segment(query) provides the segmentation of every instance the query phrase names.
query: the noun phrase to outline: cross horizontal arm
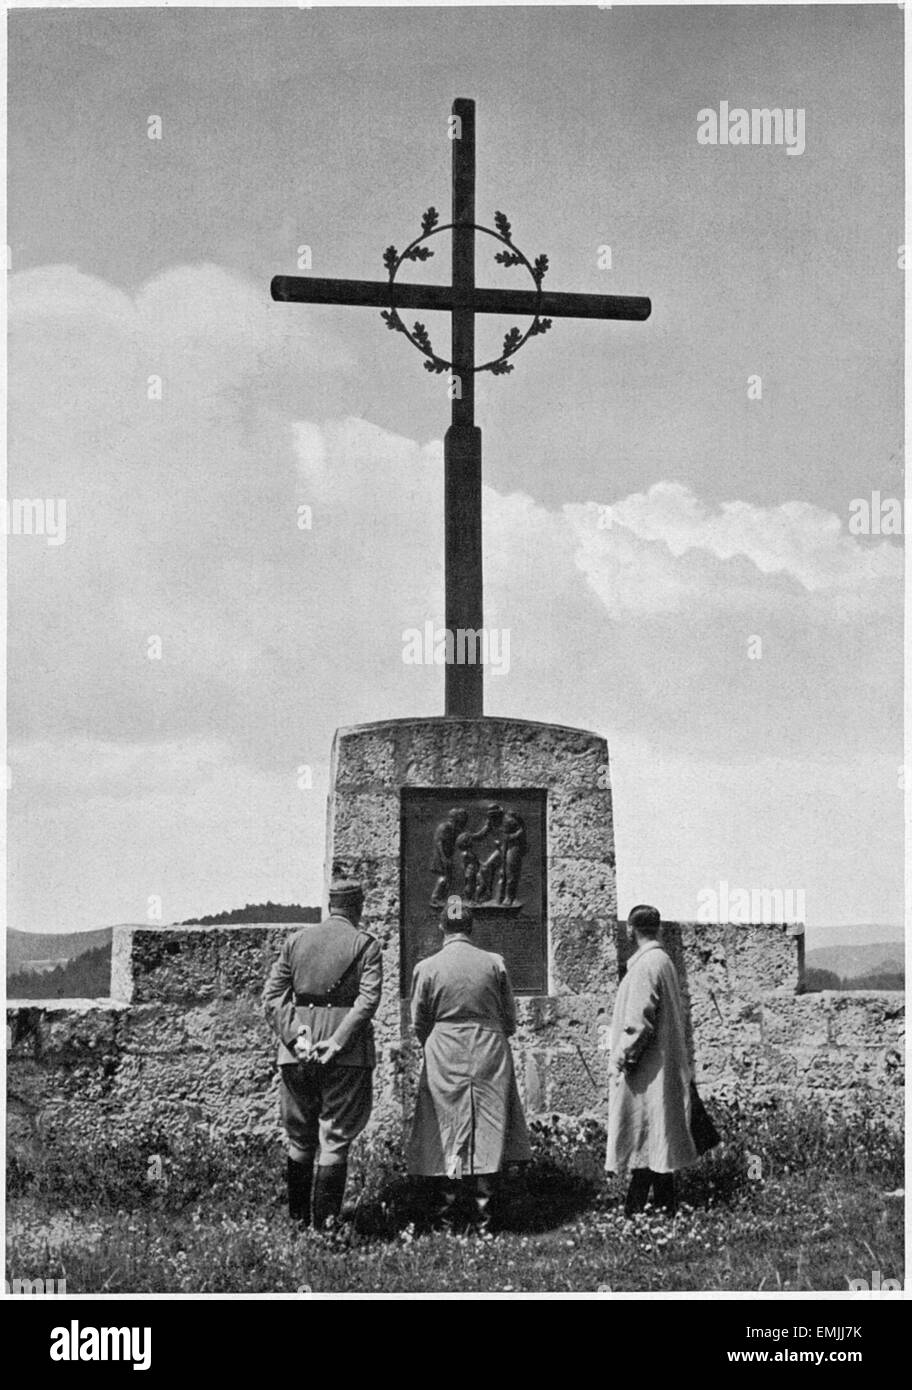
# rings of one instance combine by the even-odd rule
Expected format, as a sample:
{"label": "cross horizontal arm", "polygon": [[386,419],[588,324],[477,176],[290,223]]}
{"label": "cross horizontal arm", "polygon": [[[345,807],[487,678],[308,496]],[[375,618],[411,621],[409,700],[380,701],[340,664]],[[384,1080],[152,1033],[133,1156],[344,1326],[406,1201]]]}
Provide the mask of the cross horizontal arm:
{"label": "cross horizontal arm", "polygon": [[542,291],[540,301],[535,291],[475,288],[466,302],[447,286],[406,284],[397,282],[393,290],[387,282],[284,276],[275,276],[271,283],[271,296],[275,301],[389,308],[393,303],[398,308],[452,311],[455,307],[467,307],[478,313],[513,315],[533,315],[537,307],[542,317],[567,317],[643,321],[651,315],[651,302],[649,298]]}

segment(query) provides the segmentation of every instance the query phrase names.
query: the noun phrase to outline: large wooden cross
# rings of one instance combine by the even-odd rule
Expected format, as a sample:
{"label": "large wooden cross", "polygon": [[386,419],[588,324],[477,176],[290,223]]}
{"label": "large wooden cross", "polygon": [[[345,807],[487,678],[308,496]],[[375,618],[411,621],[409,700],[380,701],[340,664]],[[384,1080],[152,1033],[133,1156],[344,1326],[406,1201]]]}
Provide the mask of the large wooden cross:
{"label": "large wooden cross", "polygon": [[[450,311],[452,343],[450,364],[432,358],[433,370],[449,369],[452,418],[445,436],[444,479],[445,549],[445,619],[447,631],[452,634],[445,671],[445,714],[454,717],[481,717],[483,713],[483,668],[480,642],[461,646],[455,639],[458,632],[479,632],[483,627],[481,447],[481,432],[474,422],[474,380],[475,376],[474,323],[476,313],[535,316],[535,323],[555,317],[644,321],[652,308],[649,298],[544,292],[538,275],[535,290],[485,289],[475,285],[475,235],[478,228],[475,222],[475,102],[458,98],[453,104],[449,133],[452,141],[452,280],[451,286],[404,284],[390,282],[275,276],[270,287],[273,300],[373,307],[395,311],[402,308]],[[475,661],[465,661],[466,650],[474,653]],[[393,326],[401,326],[395,313]]]}

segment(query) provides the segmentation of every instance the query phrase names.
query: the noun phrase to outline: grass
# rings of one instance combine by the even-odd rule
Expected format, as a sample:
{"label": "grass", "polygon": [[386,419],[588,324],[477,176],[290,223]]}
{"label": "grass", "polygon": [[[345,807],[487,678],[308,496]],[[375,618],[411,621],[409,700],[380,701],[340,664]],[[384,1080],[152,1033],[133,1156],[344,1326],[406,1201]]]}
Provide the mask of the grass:
{"label": "grass", "polygon": [[215,1146],[203,1131],[134,1135],[105,1150],[74,1139],[51,1141],[29,1168],[13,1167],[8,1215],[7,1277],[66,1278],[68,1292],[398,1292],[447,1291],[846,1290],[850,1278],[903,1278],[903,1203],[891,1194],[902,1182],[901,1141],[870,1114],[832,1119],[788,1107],[771,1106],[749,1112],[730,1107],[716,1117],[727,1138],[724,1148],[681,1178],[682,1208],[673,1220],[652,1211],[626,1223],[619,1208],[620,1186],[601,1172],[604,1135],[595,1121],[552,1121],[534,1126],[534,1164],[507,1176],[499,1193],[497,1231],[492,1237],[436,1232],[427,1224],[422,1189],[402,1171],[399,1146],[390,1138],[362,1145],[351,1172],[348,1219],[327,1237],[292,1227],[282,1209],[282,1156],[273,1143],[251,1136]]}

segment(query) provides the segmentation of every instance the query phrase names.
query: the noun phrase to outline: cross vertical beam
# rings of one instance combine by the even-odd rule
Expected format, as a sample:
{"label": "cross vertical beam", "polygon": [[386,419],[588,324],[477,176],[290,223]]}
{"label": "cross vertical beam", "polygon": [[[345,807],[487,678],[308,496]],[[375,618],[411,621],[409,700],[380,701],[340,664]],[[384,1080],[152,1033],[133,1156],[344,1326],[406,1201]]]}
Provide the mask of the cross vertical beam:
{"label": "cross vertical beam", "polygon": [[466,98],[453,101],[451,129],[453,139],[452,162],[452,283],[455,301],[452,316],[452,345],[451,358],[455,383],[452,405],[452,425],[474,425],[474,314],[472,303],[475,283],[475,102]]}
{"label": "cross vertical beam", "polygon": [[[448,286],[391,282],[402,260],[391,247],[384,259],[391,278],[381,282],[278,275],[272,279],[271,294],[275,301],[363,306],[384,309],[388,327],[397,327],[388,310],[407,308],[449,311],[452,315],[451,386],[452,416],[444,447],[445,582],[445,623],[451,636],[445,674],[445,715],[477,718],[483,716],[483,644],[470,638],[459,643],[458,633],[483,635],[481,433],[474,423],[474,315],[480,313],[515,316],[566,317],[643,322],[651,316],[649,298],[543,291],[539,281],[534,289],[475,288],[475,102],[458,98],[453,104],[449,127],[452,144],[452,284]],[[395,258],[392,270],[387,259],[390,250]]]}
{"label": "cross vertical beam", "polygon": [[452,159],[452,284],[452,413],[444,444],[445,620],[453,650],[445,668],[445,715],[479,718],[483,715],[483,672],[481,643],[458,639],[458,632],[479,632],[483,626],[483,562],[482,553],[481,430],[474,425],[474,339],[475,239],[475,209],[475,102],[467,99],[454,100],[450,128],[453,146]]}

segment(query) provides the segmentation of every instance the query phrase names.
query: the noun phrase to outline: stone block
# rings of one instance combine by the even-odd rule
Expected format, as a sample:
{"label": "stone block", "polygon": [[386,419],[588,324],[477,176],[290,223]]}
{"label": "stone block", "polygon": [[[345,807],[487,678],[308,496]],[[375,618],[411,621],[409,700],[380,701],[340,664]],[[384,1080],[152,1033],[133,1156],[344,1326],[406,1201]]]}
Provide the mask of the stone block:
{"label": "stone block", "polygon": [[608,860],[592,860],[549,856],[547,864],[549,915],[553,918],[587,918],[614,919],[617,913],[617,902],[614,863]]}
{"label": "stone block", "polygon": [[727,925],[686,922],[664,923],[662,931],[663,941],[672,935],[675,939],[683,961],[687,969],[695,973],[712,972],[717,980],[725,979],[726,987],[729,987],[728,974],[732,927]]}
{"label": "stone block", "polygon": [[425,785],[471,787],[501,782],[505,785],[521,785],[503,776],[502,761],[502,742],[504,728],[510,725],[512,721],[451,719],[443,721],[443,726],[433,727],[439,721],[429,721],[422,726],[421,735],[436,746],[437,754],[433,782]]}
{"label": "stone block", "polygon": [[153,1052],[174,1053],[180,1056],[186,1055],[190,1047],[186,1030],[186,1020],[191,1011],[181,1004],[150,1003],[134,1005],[125,1021],[121,1042],[123,1050],[140,1058]]}
{"label": "stone block", "polygon": [[594,733],[557,726],[505,720],[501,722],[499,748],[502,777],[505,785],[523,785],[549,788],[558,783],[564,787],[574,787],[596,792],[609,786],[607,745],[604,739]]}
{"label": "stone block", "polygon": [[200,1064],[190,1057],[190,1053],[216,1054],[243,1053],[275,1050],[275,1044],[259,1002],[245,996],[239,999],[214,1001],[191,1009],[175,1004],[153,1004],[135,1007],[124,1022],[122,1044],[125,1051],[143,1056],[155,1053],[186,1055],[191,1068]]}
{"label": "stone block", "polygon": [[604,995],[609,993],[616,981],[616,962],[613,937],[613,923],[606,919],[584,917],[573,919],[562,919],[551,923],[552,956],[551,965],[551,994],[580,994]]}
{"label": "stone block", "polygon": [[734,990],[743,995],[754,994],[779,988],[796,991],[801,983],[799,964],[799,940],[784,925],[754,924],[734,924],[730,926],[728,954],[729,968]]}
{"label": "stone block", "polygon": [[373,901],[382,901],[392,895],[398,895],[400,880],[398,845],[395,855],[351,854],[333,856],[332,875],[355,878],[361,883],[365,893],[365,911]]}
{"label": "stone block", "polygon": [[381,942],[391,941],[394,937],[398,948],[398,940],[400,905],[400,892],[398,878],[395,887],[374,887],[366,893],[361,925],[368,931],[377,936]]}
{"label": "stone block", "polygon": [[547,1098],[549,1111],[560,1114],[573,1115],[605,1112],[607,1108],[610,1074],[610,1060],[606,1053],[598,1053],[588,1056],[574,1049],[551,1050],[548,1057],[548,1083]]}
{"label": "stone block", "polygon": [[332,858],[339,858],[344,856],[373,858],[398,855],[400,819],[398,796],[388,792],[374,791],[367,793],[337,794],[333,797]]}
{"label": "stone block", "polygon": [[807,1051],[827,1048],[830,1043],[830,1012],[826,998],[821,995],[812,995],[789,997],[765,995],[761,1004],[762,1038],[764,1043],[774,1046]]}
{"label": "stone block", "polygon": [[876,1039],[881,1046],[901,1046],[904,1036],[904,994],[896,992],[834,992],[817,995],[808,995],[803,998],[826,1000],[830,1022],[830,1040],[836,1046],[846,1048],[865,1048]]}
{"label": "stone block", "polygon": [[44,1048],[46,1012],[38,1006],[18,1006],[7,1008],[7,1060],[9,1065],[20,1060],[24,1061],[40,1057]]}
{"label": "stone block", "polygon": [[46,1062],[64,1066],[97,1061],[102,1057],[116,1051],[121,1027],[121,1013],[106,1009],[94,1008],[83,1011],[65,1012],[56,1011],[45,1013],[41,1026],[42,1043],[40,1052]]}
{"label": "stone block", "polygon": [[271,1091],[275,1074],[274,1049],[265,1046],[257,1051],[235,1052],[194,1052],[190,1057],[163,1051],[130,1056],[131,1067],[119,1069],[111,1098],[121,1098],[124,1104],[154,1116],[155,1101],[168,1101],[197,1106],[203,1119],[228,1127],[246,1112],[260,1114],[262,1099]]}
{"label": "stone block", "polygon": [[129,1003],[133,996],[133,928],[124,926],[114,926],[112,935],[110,992],[112,999]]}
{"label": "stone block", "polygon": [[[402,747],[397,760],[397,778],[391,785],[402,787],[424,787],[440,785],[440,752],[427,730],[416,729],[413,737],[407,746]],[[466,766],[461,786],[474,785],[477,769],[473,766]]]}
{"label": "stone block", "polygon": [[549,790],[547,809],[548,831],[548,854],[557,858],[581,858],[614,863],[614,843],[611,796],[609,791],[559,787]]}
{"label": "stone block", "polygon": [[132,955],[134,984],[132,1000],[137,1003],[160,1002],[197,1002],[214,998],[218,992],[219,939],[221,928],[170,927],[153,929],[138,929],[133,932]]}
{"label": "stone block", "polygon": [[723,1063],[734,1047],[759,1048],[763,1039],[759,1005],[745,1006],[744,1002],[723,997],[714,999],[702,994],[698,994],[690,1000],[689,1018],[691,1055],[695,1063],[717,1065],[720,1058]]}
{"label": "stone block", "polygon": [[395,777],[396,749],[395,743],[386,728],[374,729],[368,727],[355,731],[340,730],[337,734],[333,757],[335,783],[337,787],[365,788],[391,785]]}
{"label": "stone block", "polygon": [[220,930],[217,937],[218,993],[222,999],[245,998],[259,1000],[267,974],[286,936],[299,928],[290,924],[286,927],[272,928],[265,925],[248,927],[227,927]]}
{"label": "stone block", "polygon": [[586,1052],[599,1050],[610,1025],[613,998],[608,990],[603,995],[579,995],[533,996],[517,1000],[517,1031],[515,1042],[517,1046],[550,1046],[579,1043]]}

